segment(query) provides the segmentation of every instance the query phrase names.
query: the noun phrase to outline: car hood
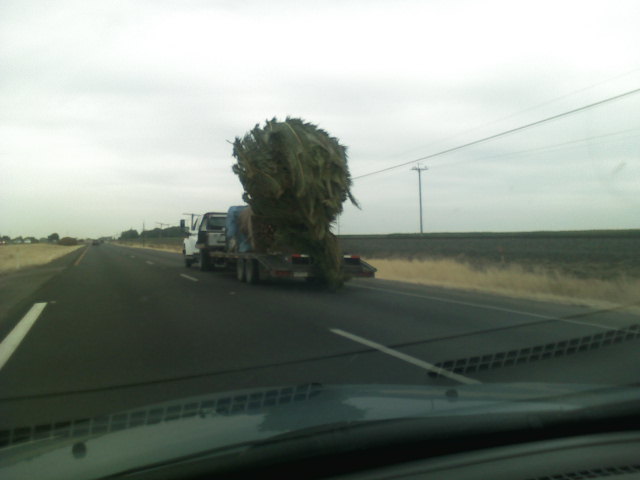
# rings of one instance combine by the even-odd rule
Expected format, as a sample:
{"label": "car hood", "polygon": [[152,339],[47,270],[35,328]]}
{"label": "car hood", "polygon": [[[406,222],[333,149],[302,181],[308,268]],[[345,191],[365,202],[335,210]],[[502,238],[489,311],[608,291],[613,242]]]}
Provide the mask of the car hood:
{"label": "car hood", "polygon": [[[5,437],[4,448],[0,449],[0,476],[5,479],[17,478],[97,478],[203,455],[214,456],[239,454],[256,445],[302,432],[401,419],[446,419],[446,423],[434,422],[429,428],[437,429],[456,424],[463,427],[468,419],[492,415],[526,416],[529,422],[532,415],[548,413],[561,414],[585,407],[585,399],[597,399],[605,387],[593,385],[536,384],[484,384],[449,387],[387,385],[327,385],[312,384],[220,393],[184,398],[177,401],[156,404],[103,416],[14,429],[0,433]],[[615,394],[638,397],[637,389],[619,389]]]}

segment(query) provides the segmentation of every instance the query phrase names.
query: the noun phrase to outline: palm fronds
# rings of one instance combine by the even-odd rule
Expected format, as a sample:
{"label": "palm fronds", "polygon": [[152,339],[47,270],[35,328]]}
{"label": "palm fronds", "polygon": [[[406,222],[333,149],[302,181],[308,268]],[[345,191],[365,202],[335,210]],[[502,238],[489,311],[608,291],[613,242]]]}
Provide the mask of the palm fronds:
{"label": "palm fronds", "polygon": [[336,238],[330,231],[330,227],[343,209],[343,202],[348,198],[353,204],[358,206],[350,191],[351,180],[347,164],[347,149],[325,131],[300,119],[289,117],[281,123],[275,118],[266,122],[262,129],[258,124],[242,138],[236,138],[233,147],[233,155],[237,160],[232,169],[238,176],[245,190],[243,198],[251,206],[256,223],[270,226],[273,232],[267,245],[259,245],[262,250],[273,250],[286,247],[309,253],[313,257],[322,277],[331,286],[339,286],[343,281],[339,246]]}

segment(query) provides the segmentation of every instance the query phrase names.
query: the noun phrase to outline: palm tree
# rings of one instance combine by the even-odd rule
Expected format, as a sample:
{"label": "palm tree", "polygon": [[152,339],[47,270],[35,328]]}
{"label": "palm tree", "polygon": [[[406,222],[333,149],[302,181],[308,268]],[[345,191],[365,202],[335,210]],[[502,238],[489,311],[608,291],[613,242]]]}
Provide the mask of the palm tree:
{"label": "palm tree", "polygon": [[[330,231],[332,224],[343,209],[343,202],[348,198],[354,205],[359,206],[349,190],[352,183],[348,168],[346,148],[325,131],[300,119],[288,117],[283,123],[275,118],[265,122],[263,129],[258,125],[242,138],[236,138],[233,147],[233,155],[237,160],[232,169],[239,177],[245,191],[243,198],[252,208],[253,215],[254,249],[265,251],[292,248],[310,254],[318,268],[320,276],[332,287],[339,287],[345,279],[341,270],[341,252],[337,239]],[[259,235],[260,229],[268,231],[268,235]]]}

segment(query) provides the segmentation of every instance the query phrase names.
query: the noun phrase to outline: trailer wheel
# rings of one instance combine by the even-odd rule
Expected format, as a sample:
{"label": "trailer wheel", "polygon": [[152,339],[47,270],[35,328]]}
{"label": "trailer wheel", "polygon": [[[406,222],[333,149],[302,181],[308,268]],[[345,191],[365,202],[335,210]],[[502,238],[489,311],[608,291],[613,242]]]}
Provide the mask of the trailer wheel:
{"label": "trailer wheel", "polygon": [[245,268],[245,274],[247,283],[252,284],[257,284],[259,281],[259,265],[256,259],[251,259],[246,263]]}
{"label": "trailer wheel", "polygon": [[247,277],[246,276],[246,271],[245,260],[240,258],[236,260],[236,274],[238,281],[243,282],[245,282]]}
{"label": "trailer wheel", "polygon": [[199,261],[200,270],[203,271],[207,271],[211,270],[210,258],[204,250],[200,250]]}
{"label": "trailer wheel", "polygon": [[193,260],[185,255],[184,258],[185,267],[190,268],[192,266]]}

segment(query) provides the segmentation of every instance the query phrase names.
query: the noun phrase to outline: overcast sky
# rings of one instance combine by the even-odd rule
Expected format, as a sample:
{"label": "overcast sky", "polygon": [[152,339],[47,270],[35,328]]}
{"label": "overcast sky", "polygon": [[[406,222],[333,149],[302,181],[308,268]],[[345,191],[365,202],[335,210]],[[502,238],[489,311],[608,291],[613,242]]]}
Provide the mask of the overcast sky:
{"label": "overcast sky", "polygon": [[[183,212],[222,210],[241,203],[242,187],[232,171],[231,141],[270,117],[299,116],[327,130],[348,147],[350,171],[354,177],[426,156],[610,97],[640,88],[640,1],[244,1],[57,1],[1,0],[0,5],[0,235],[46,236],[53,232],[80,237],[111,236],[129,228],[156,227],[158,222],[177,224]],[[640,228],[640,93],[589,110],[422,162],[430,169],[422,174],[425,232]],[[347,206],[339,222],[340,233],[418,232],[418,174],[408,166],[355,180],[353,190],[363,209]]]}

